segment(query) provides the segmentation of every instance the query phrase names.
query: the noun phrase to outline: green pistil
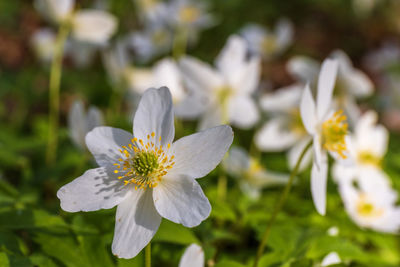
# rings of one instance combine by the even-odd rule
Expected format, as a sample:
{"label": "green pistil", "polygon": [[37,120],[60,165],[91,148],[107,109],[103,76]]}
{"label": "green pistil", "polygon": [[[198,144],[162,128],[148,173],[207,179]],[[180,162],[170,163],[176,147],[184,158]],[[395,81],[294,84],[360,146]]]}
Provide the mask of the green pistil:
{"label": "green pistil", "polygon": [[136,173],[142,176],[147,176],[154,172],[159,167],[158,158],[155,153],[151,152],[138,152],[133,159],[133,167]]}

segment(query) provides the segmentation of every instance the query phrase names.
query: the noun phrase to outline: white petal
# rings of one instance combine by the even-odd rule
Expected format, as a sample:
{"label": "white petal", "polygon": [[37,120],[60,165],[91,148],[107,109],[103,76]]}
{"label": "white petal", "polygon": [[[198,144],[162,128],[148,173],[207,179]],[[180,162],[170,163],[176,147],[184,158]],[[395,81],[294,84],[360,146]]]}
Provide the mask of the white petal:
{"label": "white petal", "polygon": [[166,87],[162,87],[158,89],[150,88],[143,94],[136,112],[133,125],[133,132],[135,137],[144,141],[147,140],[147,136],[154,132],[157,146],[159,143],[159,137],[161,137],[161,144],[164,146],[173,141],[175,132],[174,123],[174,116],[172,102],[172,98],[169,89]]}
{"label": "white petal", "polygon": [[200,246],[196,244],[191,244],[185,251],[181,258],[179,263],[179,267],[204,267],[204,252]]}
{"label": "white petal", "polygon": [[343,78],[345,83],[346,89],[347,89],[349,94],[353,95],[357,98],[360,98],[370,96],[373,92],[374,85],[373,84],[369,77],[364,73],[359,70],[355,69],[354,70]]}
{"label": "white petal", "polygon": [[336,60],[326,59],[322,64],[318,80],[317,103],[317,114],[319,119],[321,119],[325,116],[331,105],[332,98],[333,92],[335,85],[337,72],[338,68],[338,64]]}
{"label": "white petal", "polygon": [[[289,167],[292,171],[295,166],[302,152],[308,143],[310,142],[311,138],[307,137],[305,138],[304,138],[298,142],[288,151],[287,156]],[[312,158],[312,149],[309,149],[304,156],[302,162],[300,163],[299,172],[303,171],[304,169],[310,165]]]}
{"label": "white petal", "polygon": [[326,255],[322,261],[321,266],[323,267],[327,266],[341,263],[341,260],[339,256],[336,252],[332,252],[327,255],[327,257]]}
{"label": "white petal", "polygon": [[198,130],[205,130],[222,124],[222,114],[221,107],[216,105],[208,105],[206,110],[202,116],[199,122],[198,126]]}
{"label": "white petal", "polygon": [[319,168],[321,163],[322,163],[323,157],[322,147],[321,140],[319,135],[315,135],[313,138],[313,151],[314,161],[316,164],[317,168]]}
{"label": "white petal", "polygon": [[229,152],[227,157],[225,157],[222,163],[227,172],[231,175],[238,177],[245,171],[250,167],[250,158],[248,154],[245,149],[241,148],[243,147],[232,146]]}
{"label": "white petal", "polygon": [[306,85],[306,86],[303,93],[300,104],[300,110],[301,116],[304,126],[309,134],[314,134],[316,131],[317,118],[316,115],[316,109],[314,100],[309,85]]}
{"label": "white petal", "polygon": [[150,241],[157,231],[161,221],[161,217],[155,209],[152,194],[152,190],[134,190],[132,189],[129,196],[122,203],[118,205],[116,216],[116,220],[113,243],[112,244],[112,250],[113,254],[120,258],[125,258],[127,259],[135,257]]}
{"label": "white petal", "polygon": [[82,101],[81,101],[76,100],[72,105],[68,114],[68,123],[69,131],[71,138],[75,144],[79,147],[83,149],[85,148],[85,137],[87,133],[88,129],[86,123],[86,115],[84,109],[84,107]]}
{"label": "white petal", "polygon": [[75,2],[74,0],[36,0],[35,3],[35,8],[45,16],[50,19],[58,23],[64,22],[71,14],[73,10]]}
{"label": "white petal", "polygon": [[232,35],[229,39],[217,58],[215,64],[220,72],[226,77],[232,77],[231,75],[237,72],[237,70],[242,68],[246,58],[246,54],[247,50],[246,43],[244,39],[236,35]]}
{"label": "white petal", "polygon": [[87,120],[87,127],[89,131],[98,126],[100,126],[104,124],[103,116],[101,112],[98,108],[94,107],[90,107],[88,111]]}
{"label": "white petal", "polygon": [[173,143],[170,153],[175,155],[175,164],[169,172],[174,174],[185,175],[195,178],[199,178],[206,175],[218,165],[229,148],[233,140],[233,133],[231,127],[226,125],[222,125],[193,134],[182,138]]}
{"label": "white petal", "polygon": [[93,211],[101,209],[108,209],[113,207],[123,201],[127,192],[127,188],[123,186],[123,182],[118,179],[113,173],[105,168],[98,168],[94,169],[91,169],[87,171],[81,176],[60,188],[57,193],[57,196],[60,200],[60,204],[62,209],[69,212],[86,211]]}
{"label": "white petal", "polygon": [[255,142],[258,148],[263,151],[283,151],[287,149],[296,143],[301,137],[297,134],[291,131],[287,127],[286,123],[285,118],[279,117],[274,118],[276,119],[272,119],[266,123],[264,125],[260,130],[256,132],[255,138]]}
{"label": "white petal", "polygon": [[86,135],[86,144],[89,150],[95,158],[98,165],[106,167],[116,162],[122,155],[119,150],[123,146],[128,145],[133,137],[133,135],[126,131],[119,129],[111,127],[102,126],[95,128]]}
{"label": "white petal", "polygon": [[117,19],[112,15],[106,12],[99,10],[81,10],[74,14],[73,23],[73,28],[72,33],[75,38],[80,41],[85,42],[101,45],[105,44],[108,40],[113,34],[116,30],[117,26]]}
{"label": "white petal", "polygon": [[293,77],[302,82],[307,83],[314,84],[314,80],[315,81],[318,74],[318,70],[319,66],[318,62],[313,59],[303,56],[297,56],[292,58],[288,61],[287,66],[288,71]]}
{"label": "white petal", "polygon": [[243,94],[247,93],[248,94],[252,93],[258,88],[259,80],[260,82],[261,61],[259,57],[254,57],[248,61],[250,62],[243,62],[242,67],[235,70],[228,76],[229,82],[233,89],[237,92]]}
{"label": "white petal", "polygon": [[263,110],[269,112],[286,112],[294,108],[298,108],[299,104],[303,91],[303,86],[299,84],[295,84],[290,86],[279,89],[275,92],[263,95],[260,100],[260,105]]}
{"label": "white petal", "polygon": [[292,22],[287,19],[284,18],[279,20],[276,26],[275,33],[277,37],[277,43],[278,49],[283,50],[287,48],[289,46],[293,39],[294,28]]}
{"label": "white petal", "polygon": [[180,60],[180,68],[183,75],[182,75],[188,89],[197,92],[207,92],[211,91],[216,88],[223,86],[223,82],[222,78],[218,72],[213,69],[207,64],[200,61],[194,58],[186,56]]}
{"label": "white petal", "polygon": [[187,119],[193,119],[197,118],[201,115],[206,111],[207,105],[208,102],[206,98],[200,94],[196,94],[195,92],[189,92],[188,94],[181,102],[174,104],[174,111],[176,116],[180,118]]}
{"label": "white petal", "polygon": [[176,223],[179,223],[187,227],[195,227],[208,217],[211,211],[211,206],[207,198],[204,194],[199,184],[193,178],[183,175],[170,176],[169,174],[163,177],[162,181],[153,189],[154,204],[159,214],[163,217]]}
{"label": "white petal", "polygon": [[247,129],[253,126],[258,121],[259,117],[259,112],[255,102],[250,96],[242,95],[233,98],[229,101],[228,105],[229,121],[235,126],[243,129]]}
{"label": "white petal", "polygon": [[312,167],[311,180],[311,188],[312,198],[315,206],[319,214],[324,215],[325,215],[326,209],[326,201],[327,173],[328,163],[325,155],[324,159],[321,163],[319,167],[319,169],[314,163]]}

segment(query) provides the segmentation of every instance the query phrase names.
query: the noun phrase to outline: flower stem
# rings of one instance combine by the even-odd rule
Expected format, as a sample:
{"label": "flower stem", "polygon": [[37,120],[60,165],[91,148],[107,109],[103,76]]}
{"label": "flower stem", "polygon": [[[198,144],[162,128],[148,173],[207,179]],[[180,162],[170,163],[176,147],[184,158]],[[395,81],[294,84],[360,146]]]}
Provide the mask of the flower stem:
{"label": "flower stem", "polygon": [[149,242],[147,246],[145,248],[145,267],[151,267],[151,242]]}
{"label": "flower stem", "polygon": [[289,180],[284,189],[274,208],[273,212],[270,219],[268,223],[265,231],[262,237],[262,239],[259,245],[253,267],[257,267],[258,263],[258,262],[264,251],[271,228],[284,204],[289,193],[294,179],[297,173],[301,163],[306,153],[311,146],[312,145],[312,141],[310,141],[304,149],[300,155],[295,166],[290,175],[290,176]]}
{"label": "flower stem", "polygon": [[175,60],[179,60],[181,56],[183,56],[186,52],[187,45],[188,41],[188,31],[187,27],[178,27],[178,29],[176,31],[173,42],[173,48],[172,54],[173,52],[173,57]]}
{"label": "flower stem", "polygon": [[58,34],[55,47],[51,66],[49,86],[49,124],[48,141],[46,155],[46,164],[51,165],[54,161],[57,150],[58,140],[59,113],[59,107],[60,83],[62,71],[62,64],[64,48],[65,43],[68,35],[69,29],[69,25],[61,25]]}
{"label": "flower stem", "polygon": [[220,174],[218,178],[217,193],[218,197],[220,201],[224,201],[226,200],[227,186],[227,178],[225,174]]}

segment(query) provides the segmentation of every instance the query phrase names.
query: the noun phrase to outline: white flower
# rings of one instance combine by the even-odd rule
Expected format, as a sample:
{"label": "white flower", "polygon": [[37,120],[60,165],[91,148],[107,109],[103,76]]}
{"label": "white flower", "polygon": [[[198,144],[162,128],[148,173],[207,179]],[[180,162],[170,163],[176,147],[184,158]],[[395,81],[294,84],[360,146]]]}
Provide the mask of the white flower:
{"label": "white flower", "polygon": [[206,3],[201,1],[187,0],[172,0],[167,7],[168,9],[168,15],[166,18],[168,24],[174,29],[182,29],[187,31],[188,37],[188,41],[192,42],[196,40],[199,31],[212,26],[215,24],[215,20],[213,16],[205,11],[209,8]]}
{"label": "white flower", "polygon": [[167,28],[163,25],[151,25],[140,31],[136,31],[130,34],[128,42],[130,43],[130,47],[135,51],[135,56],[139,62],[147,62],[156,57],[167,53],[171,50],[172,46],[172,42],[173,38],[172,31]]}
{"label": "white flower", "polygon": [[145,88],[166,86],[170,89],[173,101],[175,114],[177,117],[191,119],[198,117],[204,110],[204,106],[202,102],[201,97],[196,95],[195,92],[188,92],[184,86],[180,70],[174,60],[170,58],[166,58],[157,62],[151,70],[146,70],[135,68],[130,68],[130,70],[127,74],[127,78],[130,88],[140,95],[147,89]]}
{"label": "white flower", "polygon": [[316,209],[321,215],[325,215],[326,203],[326,188],[328,164],[327,152],[331,152],[334,156],[345,158],[347,157],[345,138],[347,134],[347,127],[346,118],[341,111],[333,113],[331,109],[332,96],[335,83],[338,65],[337,61],[328,59],[323,62],[319,76],[318,83],[316,102],[314,101],[309,84],[305,87],[300,106],[301,115],[303,123],[307,131],[313,138],[313,154],[314,156],[311,177],[311,188],[312,196]]}
{"label": "white flower", "polygon": [[[360,112],[355,99],[361,99],[370,96],[373,92],[373,84],[366,74],[358,69],[354,68],[350,59],[342,50],[337,50],[330,54],[333,59],[337,60],[338,64],[338,75],[337,75],[335,104],[341,109],[343,109],[351,122],[354,122],[359,118]],[[309,83],[313,84],[317,81],[319,65],[318,62],[309,57],[299,56],[291,59],[288,63],[287,67],[289,72],[297,79],[305,83]]]}
{"label": "white flower", "polygon": [[[364,173],[377,172],[381,172],[381,163],[387,150],[389,132],[381,125],[376,125],[378,117],[375,111],[369,111],[363,114],[356,124],[354,134],[350,135],[346,140],[347,150],[352,163],[345,164],[338,160],[333,167],[333,176],[338,183],[351,183],[355,181],[362,184],[365,176]],[[388,184],[389,180],[385,174],[382,173],[374,175],[377,184]]]}
{"label": "white flower", "polygon": [[96,45],[104,45],[116,30],[117,26],[117,19],[112,15],[105,11],[93,9],[74,11],[75,0],[36,0],[35,5],[38,10],[46,17],[59,24],[68,25],[71,29],[72,35],[77,41],[90,43]]}
{"label": "white flower", "polygon": [[114,33],[117,27],[117,19],[112,15],[107,12],[99,10],[80,10],[74,14],[72,21],[72,34],[74,37],[76,39],[83,42],[87,42],[93,44],[101,45],[105,44],[108,40]]}
{"label": "white flower", "polygon": [[86,171],[83,175],[61,188],[57,193],[62,209],[69,212],[88,211],[111,208],[117,205],[116,222],[112,250],[115,255],[122,258],[131,258],[137,255],[153,237],[159,227],[162,217],[183,225],[187,227],[193,227],[198,225],[209,216],[211,209],[210,203],[195,179],[205,176],[221,161],[233,140],[233,131],[228,125],[220,126],[185,137],[173,142],[174,136],[174,120],[171,95],[168,88],[164,87],[158,89],[148,89],[144,94],[140,102],[133,121],[133,135],[126,131],[110,127],[97,127],[87,134],[86,141],[89,150],[93,155],[100,167]]}
{"label": "white flower", "polygon": [[86,149],[85,138],[87,133],[97,126],[103,125],[103,117],[100,110],[95,107],[90,107],[87,113],[84,111],[84,107],[81,101],[76,100],[72,105],[69,112],[68,117],[68,124],[70,136],[72,140],[78,148],[82,149],[82,150]]}
{"label": "white flower", "polygon": [[31,39],[31,44],[34,51],[36,55],[42,62],[47,63],[51,62],[53,55],[56,43],[56,36],[54,32],[49,28],[43,28],[41,29],[40,29],[34,33]]}
{"label": "white flower", "polygon": [[325,256],[321,263],[321,267],[329,266],[332,265],[341,263],[341,260],[339,256],[336,252],[332,252]]}
{"label": "white flower", "polygon": [[259,25],[254,24],[250,24],[246,26],[241,30],[241,34],[247,41],[250,53],[254,54],[259,55],[266,59],[269,59],[282,53],[289,47],[292,42],[293,36],[293,26],[291,22],[287,19],[280,19],[275,27],[274,31],[270,31]]}
{"label": "white flower", "polygon": [[204,267],[204,252],[203,250],[199,245],[195,244],[191,244],[185,251],[181,258],[179,263],[179,267]]}
{"label": "white flower", "polygon": [[288,175],[274,172],[266,170],[257,159],[250,157],[246,151],[242,148],[238,147],[232,147],[229,152],[228,156],[223,161],[223,165],[227,172],[235,178],[238,179],[239,185],[242,191],[249,197],[253,199],[256,199],[260,197],[262,188],[270,186],[287,184],[288,180]]}
{"label": "white flower", "polygon": [[132,1],[134,2],[138,9],[138,15],[145,25],[159,25],[165,22],[166,17],[169,16],[168,11],[167,4],[159,0],[136,0]]}
{"label": "white flower", "polygon": [[[276,90],[275,92],[263,95],[260,100],[260,105],[262,109],[272,116],[256,133],[254,141],[258,148],[263,151],[284,151],[289,149],[287,156],[290,168],[294,168],[295,165],[302,151],[309,141],[310,137],[304,127],[301,119],[299,105],[303,89],[302,85],[297,84]],[[306,155],[301,164],[300,168],[301,170],[305,168],[311,160],[311,151],[306,153]]]}
{"label": "white flower", "polygon": [[251,94],[256,90],[259,82],[260,70],[260,61],[258,57],[253,57],[247,60],[246,51],[246,43],[240,36],[231,36],[227,43],[215,62],[217,69],[213,69],[208,65],[196,59],[189,57],[184,57],[181,61],[181,69],[183,77],[188,89],[204,96],[207,100],[206,110],[199,125],[201,129],[220,124],[222,122],[232,123],[234,125],[241,128],[250,128],[259,120],[259,113],[255,102]]}
{"label": "white flower", "polygon": [[51,21],[58,23],[63,23],[68,20],[69,20],[73,12],[75,1],[73,0],[35,0],[34,5],[35,3],[35,8],[45,17]]}
{"label": "white flower", "polygon": [[[397,199],[397,192],[386,186],[381,186],[377,187],[373,180],[374,176],[365,180],[372,182],[370,186],[366,186],[363,182],[363,188],[357,188],[351,184],[343,184],[339,187],[341,196],[347,212],[353,221],[362,228],[369,228],[377,231],[391,233],[398,233],[400,229],[400,207],[395,206]],[[364,174],[373,176],[373,174],[367,172]]]}

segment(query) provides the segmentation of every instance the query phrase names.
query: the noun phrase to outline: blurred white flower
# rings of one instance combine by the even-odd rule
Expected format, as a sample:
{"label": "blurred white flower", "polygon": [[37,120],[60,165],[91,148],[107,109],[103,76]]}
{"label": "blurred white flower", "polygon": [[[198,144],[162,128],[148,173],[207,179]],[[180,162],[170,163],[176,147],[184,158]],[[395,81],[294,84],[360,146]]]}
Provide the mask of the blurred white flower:
{"label": "blurred white flower", "polygon": [[282,185],[286,184],[288,182],[289,176],[286,174],[279,173],[266,170],[256,158],[250,157],[246,151],[242,148],[238,147],[232,147],[229,152],[228,156],[223,160],[223,166],[227,172],[229,174],[238,180],[241,190],[249,197],[253,199],[257,199],[260,197],[262,189],[269,186]]}
{"label": "blurred white flower", "polygon": [[107,12],[99,10],[78,10],[74,15],[71,21],[72,27],[72,34],[75,39],[83,42],[87,42],[92,44],[101,45],[105,44],[108,40],[114,33],[117,27],[117,19],[112,15]]}
{"label": "blurred white flower", "polygon": [[216,69],[194,58],[187,56],[180,60],[180,65],[184,81],[188,89],[204,97],[207,101],[204,114],[200,122],[200,130],[223,123],[231,123],[240,128],[249,128],[255,125],[259,118],[259,111],[253,98],[252,94],[257,88],[260,76],[260,59],[257,57],[247,58],[246,53],[246,43],[240,36],[231,36],[223,49],[215,61]]}
{"label": "blurred white flower", "polygon": [[104,124],[103,117],[101,112],[98,108],[91,106],[86,114],[82,101],[77,100],[73,102],[73,103],[69,111],[68,118],[68,125],[70,136],[75,145],[80,149],[85,150],[86,148],[85,140],[86,134],[96,127]]}
{"label": "blurred white flower", "polygon": [[172,0],[168,5],[168,12],[167,23],[175,29],[183,29],[187,32],[189,41],[195,41],[199,32],[204,29],[212,26],[215,24],[215,20],[213,16],[205,11],[209,8],[208,7],[205,1],[183,0]]}
{"label": "blurred white flower", "polygon": [[[332,53],[330,57],[338,61],[338,70],[335,94],[335,104],[339,109],[343,109],[349,118],[350,122],[354,123],[361,114],[357,105],[356,99],[361,99],[370,96],[373,92],[374,85],[367,75],[358,69],[354,68],[350,59],[342,50],[337,50]],[[318,76],[319,63],[311,58],[301,56],[297,56],[289,60],[287,67],[290,74],[301,82],[306,83],[315,84]]]}
{"label": "blurred white flower", "polygon": [[133,134],[120,129],[109,127],[97,127],[87,134],[86,143],[100,167],[86,171],[83,175],[58,190],[57,195],[61,202],[61,208],[69,212],[102,210],[117,206],[116,223],[112,248],[113,253],[120,258],[131,258],[136,256],[150,241],[156,232],[163,217],[187,227],[193,227],[198,225],[209,216],[211,209],[210,203],[195,179],[206,175],[217,166],[229,148],[233,140],[233,133],[231,127],[224,125],[212,128],[180,139],[172,144],[175,135],[174,120],[171,95],[168,88],[164,87],[159,89],[148,89],[144,94],[135,115],[133,125]]}
{"label": "blurred white flower", "polygon": [[102,52],[103,65],[108,75],[110,81],[113,87],[117,88],[124,87],[126,83],[125,79],[126,71],[129,67],[130,62],[131,64],[131,59],[128,52],[128,45],[127,39],[123,38],[121,39],[117,39],[112,46]]}
{"label": "blurred white flower", "polygon": [[323,62],[319,76],[318,83],[316,101],[314,101],[309,84],[305,86],[300,105],[301,117],[304,125],[307,131],[313,138],[313,162],[311,176],[311,190],[312,196],[316,209],[321,215],[325,215],[326,207],[326,191],[328,164],[327,152],[329,152],[334,156],[340,158],[346,158],[347,154],[345,138],[347,134],[347,128],[346,117],[339,111],[334,113],[331,109],[333,92],[339,63],[335,60],[327,59]]}
{"label": "blurred white flower", "polygon": [[56,35],[52,29],[48,28],[42,28],[37,31],[32,35],[31,42],[32,49],[34,50],[35,54],[39,59],[40,60],[45,63],[50,63],[52,60],[55,47],[56,43]]}
{"label": "blurred white flower", "polygon": [[[258,148],[263,151],[284,151],[289,149],[287,156],[290,169],[294,167],[302,151],[310,139],[308,134],[303,125],[300,113],[299,104],[303,89],[303,85],[295,84],[264,95],[260,99],[260,106],[268,114],[272,117],[256,132],[254,141]],[[305,156],[300,166],[300,170],[304,169],[311,161],[311,150]]]}
{"label": "blurred white flower", "polygon": [[166,58],[157,62],[151,70],[135,68],[130,68],[127,73],[128,86],[137,94],[142,95],[146,88],[153,87],[158,87],[165,86],[169,88],[172,96],[175,114],[177,117],[181,118],[194,119],[204,112],[204,104],[201,97],[196,94],[196,92],[188,92],[184,86],[180,70],[174,60],[170,58]]}
{"label": "blurred white flower", "polygon": [[134,50],[135,54],[135,58],[140,62],[147,62],[156,57],[167,53],[171,50],[172,46],[173,36],[171,29],[165,28],[165,25],[152,25],[147,27],[141,31],[137,31],[133,32],[129,35],[128,40],[130,47]]}
{"label": "blurred white flower", "polygon": [[205,262],[203,249],[198,245],[196,244],[191,244],[185,251],[181,258],[179,263],[179,267],[204,267],[204,262]]}
{"label": "blurred white flower", "polygon": [[138,9],[137,13],[142,22],[146,25],[159,25],[165,22],[165,19],[169,16],[168,11],[167,4],[161,0],[133,0],[134,3]]}
{"label": "blurred white flower", "polygon": [[324,267],[332,265],[341,263],[341,260],[339,256],[336,252],[332,252],[330,253],[324,257],[321,263],[321,267]]}
{"label": "blurred white flower", "polygon": [[246,39],[250,53],[262,56],[265,59],[270,59],[281,54],[290,46],[293,40],[293,26],[291,22],[287,19],[280,19],[275,27],[274,31],[271,31],[259,25],[254,24],[250,24],[244,27],[241,31],[241,35]]}
{"label": "blurred white flower", "polygon": [[338,236],[339,232],[339,228],[337,226],[333,226],[329,228],[327,232],[329,236]]}
{"label": "blurred white flower", "polygon": [[[365,182],[363,188],[357,188],[351,184],[343,184],[339,187],[341,196],[348,214],[356,224],[363,228],[369,228],[377,231],[391,233],[398,233],[400,229],[400,207],[395,206],[397,199],[397,192],[390,188],[391,187],[381,186],[377,187],[375,183],[373,177],[369,179],[363,179],[366,181],[370,181],[372,182],[370,186],[365,186]],[[365,175],[374,175],[366,172]]]}
{"label": "blurred white flower", "polygon": [[58,24],[71,27],[72,36],[78,41],[85,42],[95,45],[104,45],[116,30],[117,26],[117,19],[112,15],[104,11],[91,9],[74,11],[75,0],[36,0],[35,5],[39,12],[41,12],[45,17]]}
{"label": "blurred white flower", "polygon": [[[362,115],[355,127],[354,134],[347,136],[346,145],[351,162],[347,164],[343,164],[340,160],[335,163],[333,167],[333,176],[338,183],[351,183],[355,181],[362,184],[364,181],[365,173],[372,172],[381,172],[381,163],[387,150],[389,133],[382,125],[376,125],[378,118],[376,112],[371,110]],[[374,175],[376,184],[388,184],[388,179],[384,173]]]}
{"label": "blurred white flower", "polygon": [[380,0],[353,0],[352,2],[353,8],[357,16],[364,16],[369,15],[374,8],[380,3],[378,2],[383,2]]}

